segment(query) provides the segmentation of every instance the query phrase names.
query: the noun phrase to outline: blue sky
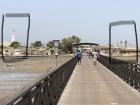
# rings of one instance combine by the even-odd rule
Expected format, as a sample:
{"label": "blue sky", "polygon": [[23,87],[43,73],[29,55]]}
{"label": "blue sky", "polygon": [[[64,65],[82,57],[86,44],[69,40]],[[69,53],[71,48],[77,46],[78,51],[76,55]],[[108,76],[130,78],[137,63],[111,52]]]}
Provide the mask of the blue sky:
{"label": "blue sky", "polygon": [[[108,27],[110,22],[121,20],[135,20],[137,24],[137,28],[139,37],[140,39],[140,11],[139,13],[140,7],[140,1],[138,0],[0,0],[0,16],[4,13],[30,13],[31,15],[31,24],[30,37],[30,41],[38,40],[42,40],[44,42],[55,39],[61,39],[68,36],[72,35],[76,35],[82,38],[82,42],[108,43]],[[15,18],[14,20],[6,19],[7,23],[5,25],[5,35],[9,35],[10,34],[12,29],[14,28],[16,32],[16,37],[20,39],[21,40],[25,39],[24,35],[26,34],[26,30],[27,26],[26,19],[21,19],[16,20]],[[131,26],[119,26],[121,27],[117,27],[113,28],[113,42],[115,43],[118,41],[127,39],[130,42],[134,42],[134,36],[133,27]],[[8,40],[7,37],[5,37],[5,40]],[[1,25],[1,20],[0,23]],[[15,24],[17,25],[12,25]]]}

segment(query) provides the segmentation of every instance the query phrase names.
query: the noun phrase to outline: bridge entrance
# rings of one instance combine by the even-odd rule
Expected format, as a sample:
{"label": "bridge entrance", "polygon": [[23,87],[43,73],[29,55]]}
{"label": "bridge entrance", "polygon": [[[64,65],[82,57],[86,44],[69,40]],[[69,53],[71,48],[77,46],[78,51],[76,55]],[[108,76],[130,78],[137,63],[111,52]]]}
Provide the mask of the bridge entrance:
{"label": "bridge entrance", "polygon": [[84,53],[87,52],[91,52],[95,50],[93,49],[98,49],[98,44],[94,43],[73,43],[73,49],[76,54],[77,50],[79,50]]}

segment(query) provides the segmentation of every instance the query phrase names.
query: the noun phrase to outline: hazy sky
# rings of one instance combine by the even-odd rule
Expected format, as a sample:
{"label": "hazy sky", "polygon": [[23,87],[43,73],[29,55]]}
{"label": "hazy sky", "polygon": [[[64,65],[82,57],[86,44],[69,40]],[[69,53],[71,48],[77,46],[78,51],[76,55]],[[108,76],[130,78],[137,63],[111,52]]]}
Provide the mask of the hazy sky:
{"label": "hazy sky", "polygon": [[[139,37],[140,39],[140,11],[139,13],[140,7],[140,0],[0,0],[0,16],[4,13],[30,13],[31,17],[30,41],[39,40],[46,42],[50,40],[57,39],[61,39],[67,36],[74,35],[81,37],[82,41],[83,42],[108,43],[108,27],[110,22],[121,20],[135,20],[137,24],[137,28]],[[26,33],[27,23],[26,19],[14,19],[12,20],[8,19],[6,20],[5,29],[5,35],[10,35],[12,29],[15,29],[17,38],[22,39],[26,38],[25,35]],[[113,28],[113,42],[116,43],[117,41],[124,40],[133,41],[131,40],[135,38],[134,36],[133,27],[131,26],[119,26],[121,27],[117,27]],[[8,37],[5,37],[5,40],[8,40]],[[1,20],[0,23],[1,25]],[[17,24],[15,25],[12,24]]]}

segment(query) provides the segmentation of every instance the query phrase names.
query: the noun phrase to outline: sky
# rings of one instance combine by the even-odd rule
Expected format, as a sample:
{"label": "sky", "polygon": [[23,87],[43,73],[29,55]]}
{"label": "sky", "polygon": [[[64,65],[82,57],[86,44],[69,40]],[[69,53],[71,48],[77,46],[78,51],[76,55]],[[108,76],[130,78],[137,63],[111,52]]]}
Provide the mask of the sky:
{"label": "sky", "polygon": [[[75,35],[79,36],[82,40],[82,42],[90,42],[102,44],[108,44],[108,38],[109,23],[116,21],[125,20],[135,20],[137,25],[138,37],[140,38],[140,11],[139,13],[140,7],[140,0],[0,0],[0,15],[2,16],[3,13],[30,13],[31,19],[30,38],[30,42],[34,41],[39,40],[43,41],[45,43],[51,40],[60,40],[65,37],[72,36],[70,35]],[[27,21],[26,17],[25,19],[12,19],[6,18],[5,21],[4,30],[5,40],[9,40],[11,35],[11,31],[14,29],[16,33],[16,37],[20,40],[26,40]],[[133,26],[121,26],[117,27],[113,27],[112,32],[112,42],[115,43],[126,40],[131,43],[135,42],[134,30]],[[2,19],[1,16],[0,19]],[[0,23],[1,25],[1,20]],[[140,39],[139,41],[140,44]]]}

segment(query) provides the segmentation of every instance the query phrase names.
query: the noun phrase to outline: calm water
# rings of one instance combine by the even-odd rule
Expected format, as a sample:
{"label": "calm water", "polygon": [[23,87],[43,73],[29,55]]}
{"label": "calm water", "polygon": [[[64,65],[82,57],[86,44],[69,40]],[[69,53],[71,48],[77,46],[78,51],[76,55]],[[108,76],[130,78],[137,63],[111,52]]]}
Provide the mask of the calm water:
{"label": "calm water", "polygon": [[0,90],[5,90],[9,89],[7,90],[11,89],[9,90],[14,89],[18,89],[22,87],[29,82],[41,75],[41,73],[17,73],[19,72],[12,73],[4,72],[0,72]]}

